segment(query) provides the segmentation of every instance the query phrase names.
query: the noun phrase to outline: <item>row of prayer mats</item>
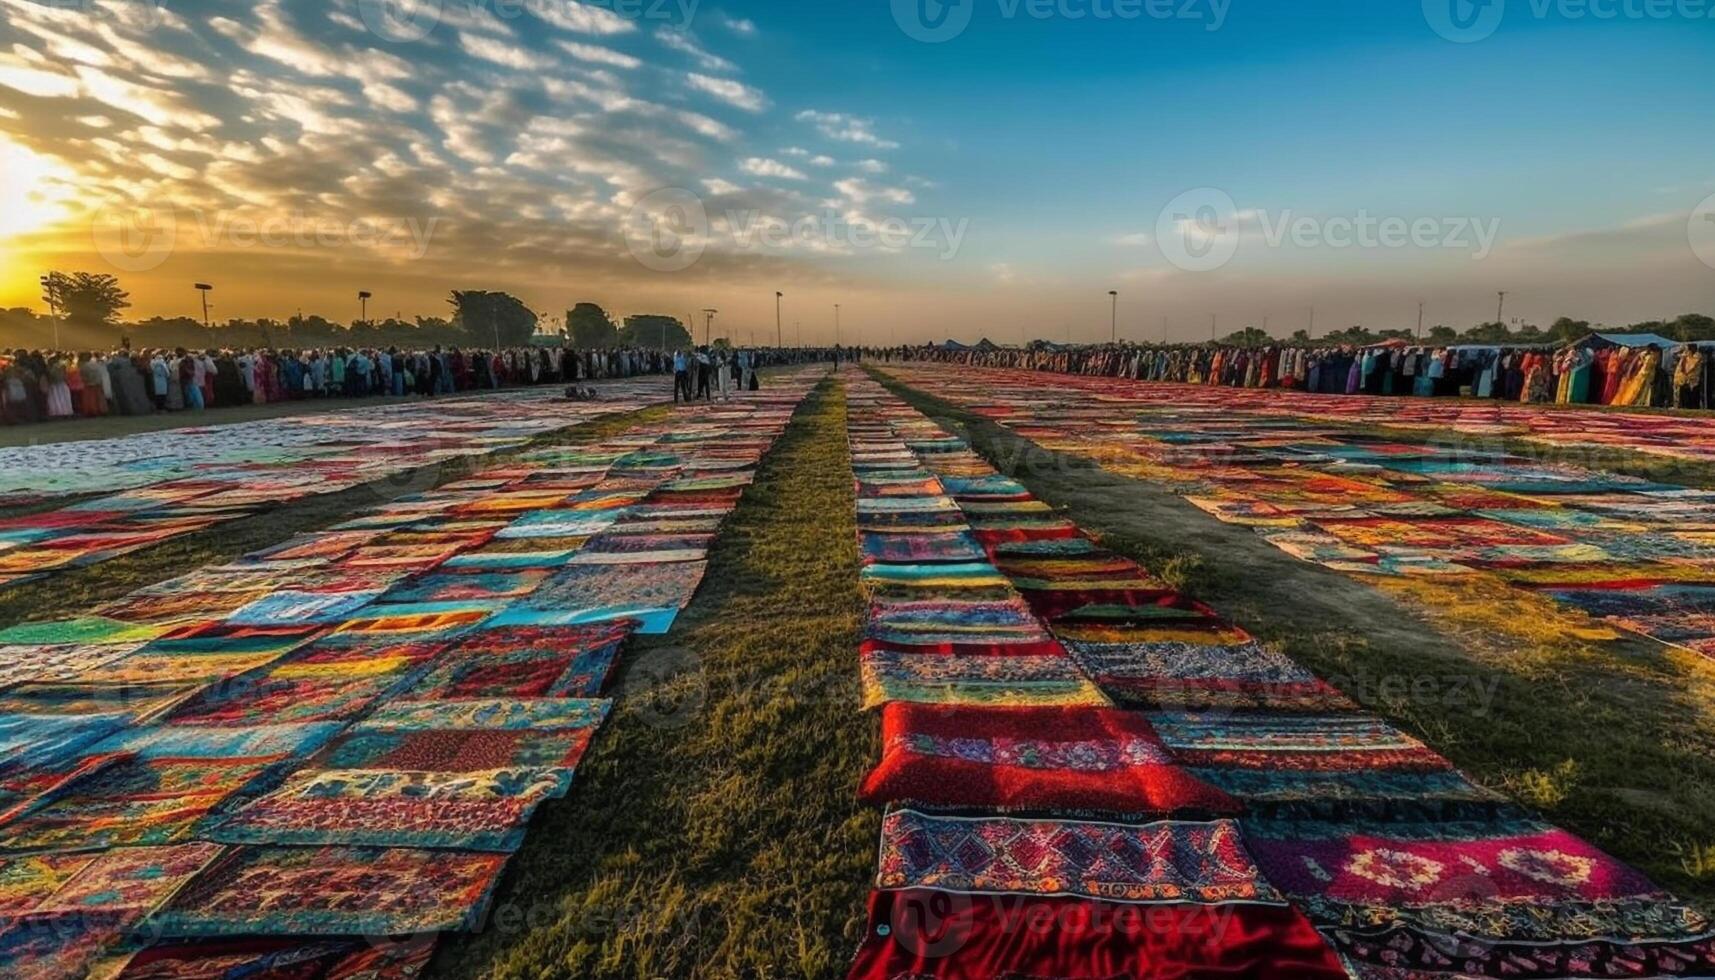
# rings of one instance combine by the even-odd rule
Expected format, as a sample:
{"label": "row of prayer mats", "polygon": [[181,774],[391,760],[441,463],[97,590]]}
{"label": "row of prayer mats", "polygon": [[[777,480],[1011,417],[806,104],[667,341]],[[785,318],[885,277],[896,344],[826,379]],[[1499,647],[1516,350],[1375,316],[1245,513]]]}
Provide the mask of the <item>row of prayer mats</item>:
{"label": "row of prayer mats", "polygon": [[860,658],[866,705],[881,710],[884,754],[861,788],[866,801],[887,807],[866,933],[852,977],[1357,977],[1365,980],[1693,976],[1715,972],[1715,934],[1708,923],[1625,865],[1473,784],[1422,743],[1357,708],[1335,689],[1082,532],[943,430],[866,378],[851,381],[849,427],[869,615]]}
{"label": "row of prayer mats", "polygon": [[[899,372],[911,385],[989,417],[1045,448],[1091,457],[1115,472],[1162,484],[1224,522],[1250,526],[1277,548],[1302,559],[1358,576],[1484,576],[1554,600],[1617,626],[1702,655],[1715,655],[1715,492],[1508,454],[1356,434],[1309,415],[1254,410],[1252,399],[1286,394],[1170,385],[1170,394],[1196,393],[1201,403],[1230,392],[1236,404],[1164,405],[1156,386],[1111,379],[1076,379],[1032,373],[908,368]],[[1650,421],[1679,425],[1685,420],[1642,415]],[[1610,413],[1578,413],[1596,425]]]}
{"label": "row of prayer mats", "polygon": [[682,409],[670,420],[596,443],[540,450],[466,480],[381,505],[334,528],[150,587],[77,620],[27,624],[0,633],[0,977],[405,977],[421,971],[440,932],[479,929],[501,873],[538,807],[569,792],[576,766],[611,707],[601,696],[616,655],[631,632],[665,633],[701,582],[709,544],[818,375],[810,371],[778,378],[769,391],[714,408]]}
{"label": "row of prayer mats", "polygon": [[305,415],[270,420],[141,434],[115,439],[0,449],[0,506],[29,499],[95,492],[108,494],[44,513],[0,518],[0,589],[101,562],[308,496],[335,493],[457,458],[485,455],[517,447],[542,435],[659,401],[664,382],[619,382],[603,388],[609,400],[573,403],[542,389]]}

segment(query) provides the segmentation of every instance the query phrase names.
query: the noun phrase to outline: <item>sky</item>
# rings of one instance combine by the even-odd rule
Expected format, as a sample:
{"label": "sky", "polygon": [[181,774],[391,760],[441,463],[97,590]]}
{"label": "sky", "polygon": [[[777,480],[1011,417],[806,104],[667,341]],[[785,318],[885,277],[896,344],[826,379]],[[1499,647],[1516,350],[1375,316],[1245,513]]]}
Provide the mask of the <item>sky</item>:
{"label": "sky", "polygon": [[359,316],[358,290],[373,292],[370,315],[446,315],[450,289],[506,289],[549,318],[584,300],[623,314],[666,313],[698,321],[715,308],[715,336],[772,339],[777,291],[784,340],[833,341],[856,342],[1045,338],[1198,340],[1254,324],[1271,330],[1412,327],[1417,321],[1465,327],[1503,315],[1545,324],[1562,314],[1611,325],[1715,309],[1715,111],[1705,82],[1715,46],[1715,0],[1302,0],[834,0],[798,4],[720,0],[0,0],[0,306],[41,306],[36,279],[48,270],[112,272],[132,294],[132,317],[201,315],[196,282],[211,283],[214,320],[315,313],[345,322]]}

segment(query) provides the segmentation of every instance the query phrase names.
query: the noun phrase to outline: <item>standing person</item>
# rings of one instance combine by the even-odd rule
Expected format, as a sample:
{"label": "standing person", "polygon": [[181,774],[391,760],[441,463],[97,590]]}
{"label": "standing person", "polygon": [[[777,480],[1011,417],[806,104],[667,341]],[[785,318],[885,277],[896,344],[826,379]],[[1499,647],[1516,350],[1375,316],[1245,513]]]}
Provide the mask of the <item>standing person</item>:
{"label": "standing person", "polygon": [[105,394],[106,386],[112,383],[104,362],[95,353],[85,353],[78,370],[83,382],[81,411],[85,416],[98,417],[106,415],[108,411],[108,400]]}
{"label": "standing person", "polygon": [[681,397],[687,402],[692,400],[686,355],[684,350],[674,350],[673,358],[674,388],[674,400],[677,404]]}
{"label": "standing person", "polygon": [[195,356],[181,351],[181,359],[179,367],[179,379],[183,393],[182,395],[184,406],[193,411],[201,411],[206,407],[200,375],[203,371],[200,362]]}
{"label": "standing person", "polygon": [[696,363],[696,396],[704,400],[711,400],[712,363],[707,348],[698,348],[695,359]]}
{"label": "standing person", "polygon": [[714,359],[715,381],[715,389],[721,401],[730,401],[730,383],[731,367],[728,361],[728,354],[724,350],[716,353]]}
{"label": "standing person", "polygon": [[203,403],[204,407],[214,407],[217,403],[215,388],[215,381],[217,369],[213,356],[213,351],[204,351],[200,356],[192,355],[197,358],[198,374],[198,383],[202,390]]}
{"label": "standing person", "polygon": [[164,352],[156,350],[150,362],[150,374],[152,385],[152,392],[157,411],[168,411],[170,385],[169,380],[169,370]]}
{"label": "standing person", "polygon": [[65,361],[60,356],[46,362],[47,367],[41,382],[45,401],[46,416],[51,419],[73,417],[74,411],[68,380],[68,374]]}

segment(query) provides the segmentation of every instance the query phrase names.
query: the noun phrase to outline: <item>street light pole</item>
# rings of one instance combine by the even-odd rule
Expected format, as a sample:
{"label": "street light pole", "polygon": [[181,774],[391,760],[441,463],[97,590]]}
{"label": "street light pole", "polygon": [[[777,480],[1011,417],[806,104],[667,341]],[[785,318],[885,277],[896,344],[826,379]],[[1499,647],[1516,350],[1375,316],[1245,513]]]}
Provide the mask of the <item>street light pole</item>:
{"label": "street light pole", "polygon": [[195,283],[194,286],[201,294],[201,299],[205,331],[210,330],[208,299],[208,293],[214,288],[211,284],[205,283]]}
{"label": "street light pole", "polygon": [[777,346],[783,349],[783,337],[781,313],[781,302],[783,298],[783,293],[777,290],[775,294],[776,304]]}
{"label": "street light pole", "polygon": [[368,325],[367,314],[367,301],[373,294],[368,291],[361,291],[357,294],[360,301],[360,322],[366,326]]}
{"label": "street light pole", "polygon": [[1109,294],[1112,301],[1111,334],[1111,338],[1110,343],[1117,344],[1117,300],[1118,294],[1117,290],[1110,290]]}
{"label": "street light pole", "polygon": [[836,347],[840,347],[840,304],[834,304],[835,326],[835,335]]}

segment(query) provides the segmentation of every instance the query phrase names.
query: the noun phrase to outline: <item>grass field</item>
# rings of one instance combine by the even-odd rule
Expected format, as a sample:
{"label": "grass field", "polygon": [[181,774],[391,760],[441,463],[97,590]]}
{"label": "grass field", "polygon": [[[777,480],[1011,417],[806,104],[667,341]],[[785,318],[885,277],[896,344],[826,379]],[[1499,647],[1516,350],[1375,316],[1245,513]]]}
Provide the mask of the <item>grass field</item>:
{"label": "grass field", "polygon": [[875,720],[858,712],[856,647],[865,606],[859,591],[853,483],[846,443],[844,395],[831,380],[810,396],[712,548],[705,583],[668,638],[636,638],[621,657],[617,710],[580,767],[573,794],[540,814],[504,882],[486,933],[447,939],[432,972],[441,978],[837,976],[843,974],[862,933],[864,900],[873,867],[880,815],[857,805],[857,783],[879,752]]}
{"label": "grass field", "polygon": [[1441,615],[1347,576],[1285,555],[1247,528],[1219,523],[1173,493],[1038,447],[988,421],[878,375],[886,384],[950,430],[963,432],[989,460],[1118,550],[1140,561],[1337,685],[1365,706],[1422,738],[1478,781],[1508,794],[1648,872],[1658,882],[1708,910],[1715,910],[1715,669],[1704,659],[1632,637],[1601,644],[1571,638],[1557,608],[1510,595],[1516,605]]}

